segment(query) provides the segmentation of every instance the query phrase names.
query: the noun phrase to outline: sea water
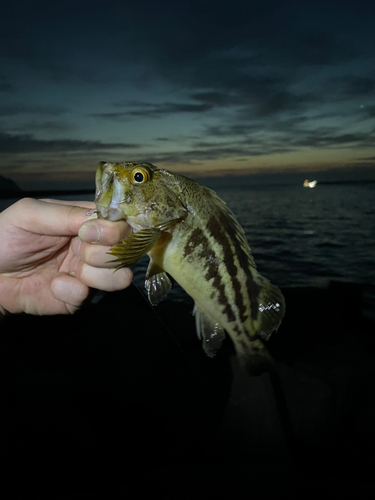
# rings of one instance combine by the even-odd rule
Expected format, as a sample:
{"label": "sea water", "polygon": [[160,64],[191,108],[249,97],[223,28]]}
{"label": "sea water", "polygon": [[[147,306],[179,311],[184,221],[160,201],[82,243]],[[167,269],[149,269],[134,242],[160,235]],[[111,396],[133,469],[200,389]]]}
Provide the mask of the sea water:
{"label": "sea water", "polygon": [[[312,286],[324,287],[331,280],[375,285],[375,184],[319,184],[313,189],[302,187],[302,183],[290,182],[290,177],[285,177],[285,183],[279,175],[278,182],[261,182],[254,176],[244,177],[200,179],[199,182],[215,190],[233,212],[244,229],[259,272],[279,287]],[[137,264],[133,266],[136,286],[144,292],[144,277],[148,261],[147,255]],[[187,300],[186,295],[176,284],[169,297],[175,300]],[[1,200],[1,209],[16,200]],[[69,200],[78,198],[67,193],[63,198]],[[85,195],[82,199],[92,200],[93,196]]]}

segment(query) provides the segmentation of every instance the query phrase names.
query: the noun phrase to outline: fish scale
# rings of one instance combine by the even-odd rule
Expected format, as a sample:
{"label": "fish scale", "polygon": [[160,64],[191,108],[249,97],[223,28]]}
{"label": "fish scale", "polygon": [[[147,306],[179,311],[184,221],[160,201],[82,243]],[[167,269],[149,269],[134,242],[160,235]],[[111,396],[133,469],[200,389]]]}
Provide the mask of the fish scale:
{"label": "fish scale", "polygon": [[[206,277],[210,279],[213,278],[213,285],[217,289],[224,284],[224,296],[222,300],[222,305],[230,308],[226,315],[229,323],[236,321],[237,333],[244,333],[251,337],[251,330],[244,325],[249,316],[246,312],[251,310],[251,317],[257,312],[257,303],[251,307],[249,297],[248,288],[243,284],[244,280],[238,275],[242,271],[242,278],[246,278],[246,270],[250,265],[254,266],[254,261],[250,258],[250,249],[244,238],[238,237],[242,233],[234,231],[234,239],[231,239],[229,230],[230,222],[236,222],[230,217],[222,217],[222,211],[219,211],[219,216],[215,215],[210,216],[206,225],[209,241],[209,246],[215,254],[215,259],[220,254],[220,260],[225,265],[213,270],[208,267]],[[205,227],[201,217],[195,216],[196,224],[199,220],[201,226]],[[223,206],[227,213],[233,215],[224,204]],[[212,197],[213,193],[206,189],[208,196]],[[220,276],[220,280],[215,280],[215,275]],[[230,282],[226,279],[229,274],[231,280]],[[226,228],[222,223],[226,223]],[[208,211],[212,214],[212,210]],[[203,234],[202,228],[200,231]]]}
{"label": "fish scale", "polygon": [[243,230],[234,215],[213,191],[182,175],[158,168],[149,163],[126,162],[117,164],[102,162],[98,165],[96,176],[96,202],[99,215],[110,220],[124,219],[132,226],[134,233],[110,250],[110,254],[116,257],[114,262],[117,269],[135,263],[147,252],[151,260],[146,275],[146,286],[150,303],[155,304],[167,295],[172,285],[168,275],[172,276],[194,300],[197,333],[208,356],[214,356],[225,338],[225,332],[230,336],[240,361],[251,374],[256,374],[272,367],[273,361],[261,339],[267,339],[279,326],[285,311],[285,301],[279,289],[258,273],[252,254]]}
{"label": "fish scale", "polygon": [[[191,266],[172,257],[168,259],[169,265],[164,267],[172,276],[178,274],[180,285],[194,298],[198,306],[209,317],[217,320],[244,351],[251,352],[254,347],[252,340],[256,339],[257,334],[252,327],[251,319],[254,315],[253,310],[258,313],[258,304],[254,298],[252,308],[250,297],[246,283],[246,272],[240,264],[238,249],[230,237],[230,232],[223,230],[207,231],[205,236],[201,228],[194,228],[189,237],[189,231],[181,231],[174,236],[176,247],[184,245],[184,237],[188,239],[184,247],[183,258],[189,257],[190,253],[185,250],[194,248],[193,258]],[[205,225],[200,217],[194,216],[194,225]],[[196,273],[198,260],[202,262],[202,273]],[[205,296],[212,290],[217,293],[213,296],[210,292],[210,301],[206,301]],[[243,257],[249,268],[251,260],[244,253]],[[202,274],[206,280],[207,285],[198,282]],[[258,350],[264,348],[257,342],[255,346]],[[261,288],[255,282],[252,287]],[[197,288],[201,288],[201,295],[197,293]],[[170,253],[177,255],[174,248]],[[191,276],[197,277],[193,282]]]}

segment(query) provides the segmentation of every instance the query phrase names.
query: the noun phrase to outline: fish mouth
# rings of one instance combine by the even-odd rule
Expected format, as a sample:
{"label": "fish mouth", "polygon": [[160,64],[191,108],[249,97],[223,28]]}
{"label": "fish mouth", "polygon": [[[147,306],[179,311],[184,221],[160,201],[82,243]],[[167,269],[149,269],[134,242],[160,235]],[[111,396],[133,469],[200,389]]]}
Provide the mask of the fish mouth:
{"label": "fish mouth", "polygon": [[113,169],[116,164],[110,163],[100,162],[97,169],[96,178],[96,186],[95,201],[97,208],[98,218],[105,219],[112,221],[117,221],[122,219],[126,219],[124,212],[120,209],[120,205],[127,202],[129,196],[124,198],[124,188],[119,173]]}
{"label": "fish mouth", "polygon": [[110,208],[112,207],[107,208],[99,205],[97,208],[98,214],[98,218],[103,219],[105,219],[111,221],[117,221],[122,219],[126,219],[124,212],[122,211],[118,208]]}

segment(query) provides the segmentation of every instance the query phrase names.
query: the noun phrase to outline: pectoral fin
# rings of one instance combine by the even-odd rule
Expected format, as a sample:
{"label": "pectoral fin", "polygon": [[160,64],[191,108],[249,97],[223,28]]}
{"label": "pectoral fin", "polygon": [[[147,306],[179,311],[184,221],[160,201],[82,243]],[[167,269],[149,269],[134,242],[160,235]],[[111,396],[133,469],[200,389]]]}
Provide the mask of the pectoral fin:
{"label": "pectoral fin", "polygon": [[148,293],[148,298],[151,304],[155,305],[161,301],[169,292],[172,287],[172,284],[168,276],[164,271],[164,270],[154,263],[151,258],[146,274],[145,287]]}
{"label": "pectoral fin", "polygon": [[148,229],[143,229],[133,234],[118,244],[112,247],[109,253],[117,258],[109,262],[120,263],[116,266],[116,270],[126,267],[137,262],[142,257],[150,251],[155,244],[156,244],[162,233],[161,229],[153,228],[146,228]]}
{"label": "pectoral fin", "polygon": [[206,315],[200,311],[196,304],[193,313],[195,316],[197,335],[200,340],[202,340],[202,346],[205,353],[210,357],[214,357],[221,346],[226,336],[225,332],[222,326],[218,323],[211,319]]}

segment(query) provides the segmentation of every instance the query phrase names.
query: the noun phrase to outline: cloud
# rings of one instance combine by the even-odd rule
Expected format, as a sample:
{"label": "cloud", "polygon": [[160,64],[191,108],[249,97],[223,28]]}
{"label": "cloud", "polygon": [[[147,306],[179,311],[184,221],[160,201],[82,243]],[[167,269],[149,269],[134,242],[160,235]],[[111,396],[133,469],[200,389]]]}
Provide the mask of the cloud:
{"label": "cloud", "polygon": [[336,64],[339,62],[347,62],[355,57],[358,53],[353,46],[354,45],[335,39],[333,33],[323,32],[308,33],[296,32],[291,40],[292,44],[284,44],[291,49],[289,61],[301,62],[304,66],[318,66]]}
{"label": "cloud", "polygon": [[[350,131],[343,123],[316,127],[313,119],[302,115],[294,116],[287,118],[272,115],[263,119],[265,127],[261,128],[256,120],[240,123],[230,123],[223,125],[205,127],[203,136],[212,139],[216,137],[217,141],[205,140],[194,142],[193,147],[206,148],[214,152],[215,146],[231,144],[237,148],[238,156],[245,155],[258,155],[260,151],[264,154],[272,154],[299,150],[303,147],[325,149],[340,148],[344,147],[353,149],[370,148],[374,147],[374,140],[375,130]],[[216,151],[220,153],[220,147]]]}
{"label": "cloud", "polygon": [[[344,24],[334,11],[318,0],[315,6],[302,6],[295,2],[266,1],[261,3],[237,1],[233,7],[212,9],[211,4],[192,0],[188,2],[161,2],[167,8],[161,9],[159,4],[151,1],[122,5],[106,5],[88,12],[82,5],[71,3],[67,6],[57,5],[46,12],[41,9],[17,11],[18,28],[16,40],[11,44],[3,44],[8,56],[33,68],[36,73],[56,82],[71,81],[106,84],[106,88],[126,77],[128,82],[142,81],[141,85],[152,86],[154,82],[168,84],[184,90],[188,96],[188,102],[145,103],[138,109],[126,107],[123,111],[100,113],[95,117],[120,121],[133,117],[162,117],[178,113],[203,114],[220,107],[241,106],[261,117],[286,111],[302,109],[306,103],[312,102],[312,95],[295,94],[290,87],[295,81],[316,71],[318,66],[336,65],[358,55],[351,40],[349,49]],[[12,35],[11,25],[12,15],[4,21],[3,42]],[[106,64],[118,65],[115,74],[108,76]],[[137,66],[139,72],[126,71],[128,66]],[[45,50],[40,49],[45,46],[45,40],[52,40]],[[331,22],[335,29],[323,29]],[[364,32],[369,28],[365,22],[362,28]],[[74,53],[75,58],[69,60],[69,53]],[[32,26],[44,26],[38,31]]]}
{"label": "cloud", "polygon": [[10,84],[12,83],[4,82],[0,82],[0,92],[7,93],[13,93],[15,89],[14,85]]}
{"label": "cloud", "polygon": [[[0,135],[0,151],[18,160],[23,153],[46,158],[48,152],[59,161],[65,156],[82,158],[90,151],[150,151],[154,146],[157,162],[192,162],[224,158],[238,159],[315,148],[321,149],[370,147],[374,133],[364,130],[375,116],[375,106],[370,102],[375,92],[374,70],[366,72],[364,61],[372,57],[372,45],[365,42],[373,37],[372,19],[365,7],[351,11],[345,1],[339,11],[322,0],[312,2],[265,0],[261,2],[236,1],[227,8],[196,0],[174,2],[170,0],[106,3],[96,0],[94,9],[87,9],[84,3],[67,0],[45,9],[40,2],[23,2],[23,9],[17,9],[11,2],[3,20],[0,41],[5,56],[2,60],[4,71],[0,76],[0,92],[7,93],[8,101],[0,106],[0,115],[9,118],[7,132]],[[78,135],[88,123],[84,134],[99,132],[88,115],[103,120],[136,123],[132,132],[140,144],[73,139],[72,127],[59,118],[66,112]],[[11,101],[11,91],[26,85],[34,105]],[[154,138],[144,150],[140,147],[147,134]],[[171,129],[175,137],[159,137]],[[50,138],[53,133],[59,133],[59,140]],[[137,100],[120,100],[135,96]],[[57,103],[54,107],[44,103]]]}
{"label": "cloud", "polygon": [[349,75],[344,78],[340,78],[344,88],[342,92],[351,97],[361,97],[370,95],[375,94],[375,78],[366,76],[357,76]]}
{"label": "cloud", "polygon": [[76,127],[61,120],[57,121],[53,121],[49,120],[45,121],[39,121],[33,120],[31,121],[23,121],[17,125],[8,128],[7,132],[25,133],[27,134],[30,130],[34,131],[45,132],[54,132],[63,133],[70,132],[76,129]]}
{"label": "cloud", "polygon": [[371,157],[357,158],[356,161],[375,161],[375,156],[369,156]]}
{"label": "cloud", "polygon": [[364,133],[347,133],[336,135],[326,135],[321,130],[314,133],[312,132],[308,133],[303,139],[299,139],[295,141],[291,141],[291,144],[298,146],[304,146],[324,148],[337,147],[344,147],[344,146],[357,148],[370,147],[370,148],[374,146],[374,134]]}
{"label": "cloud", "polygon": [[32,134],[14,135],[0,132],[0,153],[38,153],[73,152],[103,150],[124,149],[139,148],[140,144],[124,143],[105,143],[98,141],[62,139],[64,140],[44,140],[36,139]]}
{"label": "cloud", "polygon": [[161,104],[145,104],[143,109],[134,110],[127,112],[132,116],[153,116],[158,117],[164,115],[176,114],[185,113],[190,113],[194,114],[199,113],[205,113],[213,108],[213,106],[209,104],[202,104],[180,103],[165,102]]}
{"label": "cloud", "polygon": [[248,85],[241,89],[237,89],[235,93],[213,92],[203,92],[189,94],[190,102],[171,102],[155,103],[138,101],[116,102],[112,104],[116,109],[125,107],[125,111],[118,111],[102,113],[97,113],[91,116],[103,119],[119,121],[124,121],[133,117],[154,118],[162,118],[169,115],[182,114],[201,115],[224,107],[235,114],[236,119],[261,118],[285,112],[303,110],[308,103],[315,102],[317,98],[313,93],[294,93],[290,91],[277,89],[279,82],[276,80],[268,79],[248,78]]}
{"label": "cloud", "polygon": [[316,92],[317,97],[318,95],[320,103],[346,103],[351,100],[360,99],[366,102],[375,95],[375,78],[367,76],[352,75],[345,74],[339,76],[329,77],[323,80]]}
{"label": "cloud", "polygon": [[0,105],[0,116],[13,116],[25,114],[55,116],[59,116],[67,112],[68,110],[67,108],[62,106],[56,105],[30,105],[19,103],[14,104]]}
{"label": "cloud", "polygon": [[196,165],[200,163],[203,165],[204,161],[222,159],[227,158],[232,160],[236,160],[278,153],[284,153],[295,149],[286,147],[278,148],[275,147],[263,148],[261,144],[252,148],[244,145],[240,146],[233,144],[231,145],[218,145],[205,148],[188,149],[177,151],[166,151],[149,155],[149,158],[152,158],[152,162],[156,164],[161,163],[175,163],[192,164]]}
{"label": "cloud", "polygon": [[298,95],[286,90],[282,90],[274,94],[268,96],[259,102],[254,104],[255,114],[258,117],[263,117],[278,114],[287,111],[287,112],[305,109],[307,104],[316,101],[316,97],[311,93],[302,94]]}
{"label": "cloud", "polygon": [[230,95],[226,93],[220,92],[200,92],[191,94],[191,99],[208,104],[214,106],[226,106],[233,103]]}
{"label": "cloud", "polygon": [[[287,144],[290,140],[300,136],[305,136],[310,132],[306,127],[310,122],[311,118],[301,115],[285,118],[277,116],[272,116],[264,117],[262,121],[263,125],[261,128],[258,120],[254,119],[240,122],[236,119],[229,123],[224,125],[205,126],[203,135],[207,137],[214,137],[222,139],[230,139],[234,142],[240,138],[248,141],[260,143],[267,145],[272,139],[277,138]],[[330,132],[337,132],[341,129],[329,128]],[[324,132],[326,130],[321,127],[320,130]]]}
{"label": "cloud", "polygon": [[[121,105],[129,108],[125,111],[102,113],[98,113],[91,115],[97,118],[119,121],[125,120],[131,117],[159,118],[167,115],[178,114],[200,114],[205,113],[213,109],[213,106],[209,104],[175,103],[171,102],[166,102],[159,104],[144,102],[134,102],[127,105]],[[119,107],[118,102],[113,106]]]}
{"label": "cloud", "polygon": [[362,118],[371,119],[375,117],[375,105],[366,105],[361,108],[359,114],[359,118]]}
{"label": "cloud", "polygon": [[258,124],[242,123],[240,124],[236,123],[235,124],[221,125],[212,125],[204,127],[204,136],[223,137],[236,137],[249,134],[260,129]]}

